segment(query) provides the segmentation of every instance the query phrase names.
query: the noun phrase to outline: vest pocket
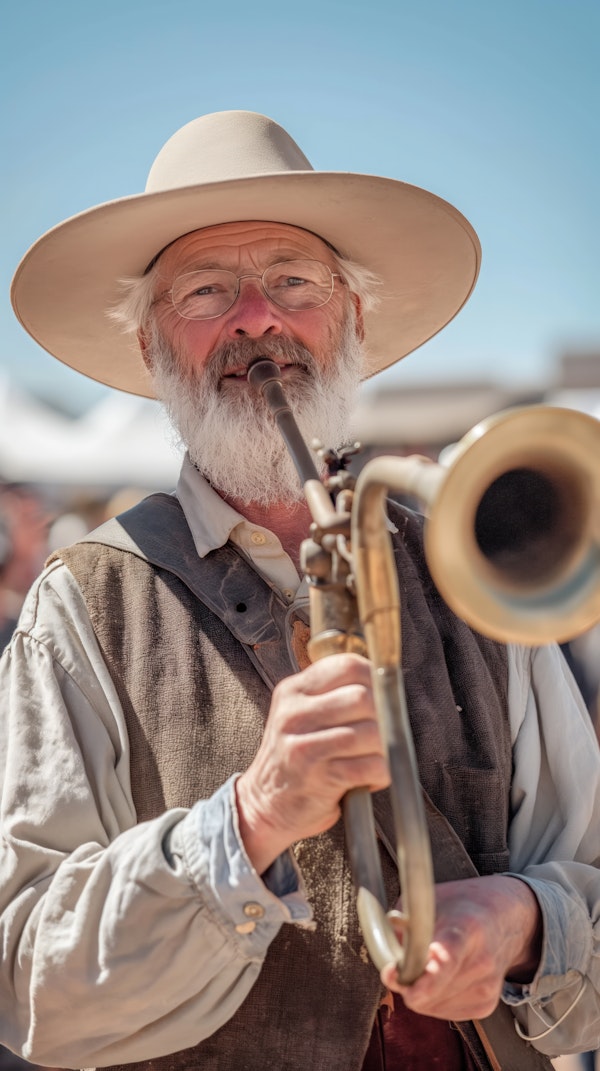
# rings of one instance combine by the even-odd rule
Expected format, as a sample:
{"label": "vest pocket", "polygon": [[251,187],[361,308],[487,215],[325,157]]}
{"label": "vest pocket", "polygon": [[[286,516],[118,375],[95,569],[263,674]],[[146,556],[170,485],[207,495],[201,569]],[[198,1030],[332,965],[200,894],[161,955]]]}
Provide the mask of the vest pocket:
{"label": "vest pocket", "polygon": [[508,866],[508,787],[500,770],[448,764],[432,764],[421,770],[422,782],[434,804],[446,818],[463,844],[480,873],[491,873],[505,870]]}

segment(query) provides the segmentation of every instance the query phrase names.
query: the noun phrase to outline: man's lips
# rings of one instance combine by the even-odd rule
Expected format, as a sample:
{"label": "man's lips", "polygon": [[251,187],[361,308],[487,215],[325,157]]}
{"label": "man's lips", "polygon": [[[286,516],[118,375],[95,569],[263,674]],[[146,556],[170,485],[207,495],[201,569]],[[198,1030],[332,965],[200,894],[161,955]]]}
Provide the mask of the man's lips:
{"label": "man's lips", "polygon": [[[248,369],[248,365],[243,365],[230,370],[222,374],[222,380],[235,380],[241,382],[248,382],[247,375]],[[280,369],[283,377],[291,370],[297,369],[301,371],[305,371],[303,366],[294,362],[284,362],[274,361]]]}

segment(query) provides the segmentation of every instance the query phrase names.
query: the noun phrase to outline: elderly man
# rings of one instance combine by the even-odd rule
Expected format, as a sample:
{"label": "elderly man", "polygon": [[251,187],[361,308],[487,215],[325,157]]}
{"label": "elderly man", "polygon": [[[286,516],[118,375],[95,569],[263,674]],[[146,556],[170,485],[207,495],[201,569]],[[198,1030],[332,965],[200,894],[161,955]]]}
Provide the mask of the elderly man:
{"label": "elderly man", "polygon": [[379,975],[364,953],[339,817],[342,797],[356,785],[372,789],[390,906],[399,895],[386,802],[388,771],[377,726],[368,661],[355,654],[338,654],[306,667],[299,638],[306,593],[296,565],[310,521],[297,477],[269,412],[248,379],[249,363],[262,354],[275,360],[303,434],[337,448],[345,442],[357,383],[421,344],[456,314],[474,286],[479,260],[478,239],[459,212],[427,192],[374,176],[316,173],[288,134],[264,116],[234,111],[203,117],[178,131],[156,158],[145,194],[100,206],[59,226],[30,249],[14,279],[14,305],[24,325],[46,349],[81,371],[116,387],[162,398],[188,449],[176,495],[153,497],[54,558],[30,594],[1,672],[4,791],[2,795],[0,1040],[29,1059],[64,1066],[244,1069],[478,1068],[550,1066],[542,1055],[595,1047],[600,1032],[598,942],[600,829],[594,820],[600,788],[598,749],[584,709],[556,648],[505,648],[470,631],[438,598],[422,560],[419,518],[390,506],[402,581],[407,687],[420,772],[435,822],[436,922],[425,970],[412,986],[398,984],[392,964]]}

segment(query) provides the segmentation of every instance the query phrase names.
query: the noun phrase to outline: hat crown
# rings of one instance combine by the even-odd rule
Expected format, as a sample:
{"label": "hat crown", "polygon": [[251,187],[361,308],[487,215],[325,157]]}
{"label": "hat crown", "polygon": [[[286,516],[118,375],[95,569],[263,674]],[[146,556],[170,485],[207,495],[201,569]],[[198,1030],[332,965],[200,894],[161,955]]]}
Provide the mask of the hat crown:
{"label": "hat crown", "polygon": [[313,170],[312,166],[297,144],[281,126],[266,116],[248,111],[226,111],[203,116],[183,126],[166,142],[153,163],[146,186],[146,192],[151,193],[181,187],[238,179],[264,174]]}

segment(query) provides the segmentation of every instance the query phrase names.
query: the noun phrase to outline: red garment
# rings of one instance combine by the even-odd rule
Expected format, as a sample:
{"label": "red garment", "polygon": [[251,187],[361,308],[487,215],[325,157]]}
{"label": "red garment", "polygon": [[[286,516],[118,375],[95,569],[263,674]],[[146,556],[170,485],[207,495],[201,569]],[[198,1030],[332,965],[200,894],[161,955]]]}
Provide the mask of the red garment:
{"label": "red garment", "polygon": [[393,994],[394,1008],[393,1013],[385,1006],[381,1007],[377,1016],[363,1065],[362,1071],[441,1071],[477,1071],[477,1066],[468,1052],[458,1031],[447,1021],[417,1014],[406,1008],[400,996]]}

